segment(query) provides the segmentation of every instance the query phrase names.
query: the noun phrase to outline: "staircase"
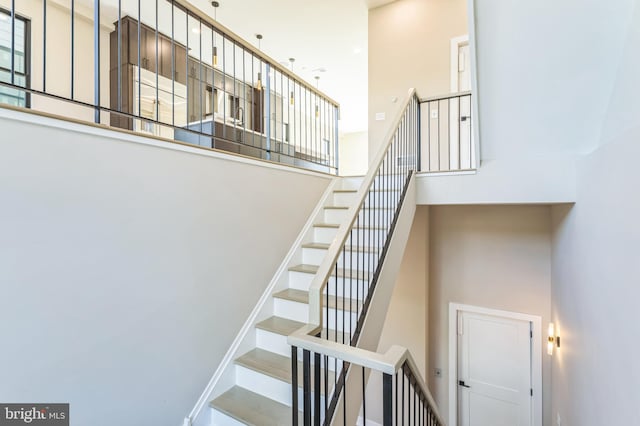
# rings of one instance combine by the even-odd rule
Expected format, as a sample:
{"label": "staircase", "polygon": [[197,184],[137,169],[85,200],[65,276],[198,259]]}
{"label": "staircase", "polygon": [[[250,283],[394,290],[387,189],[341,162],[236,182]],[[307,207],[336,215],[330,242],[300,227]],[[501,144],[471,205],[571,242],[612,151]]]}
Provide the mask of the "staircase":
{"label": "staircase", "polygon": [[[251,333],[255,336],[253,347],[233,360],[233,385],[209,402],[211,425],[284,425],[291,424],[292,397],[291,348],[287,342],[287,336],[306,325],[309,317],[309,287],[333,240],[351,205],[354,201],[362,178],[338,178],[329,196],[325,198],[306,240],[301,243],[296,251],[301,262],[289,266],[284,278],[286,282],[284,288],[272,293],[270,302],[272,315],[256,323]],[[331,340],[344,341],[343,326],[349,319],[355,321],[354,306],[345,306],[344,299],[330,290],[327,298],[332,316],[337,318],[329,332]],[[335,379],[335,370],[340,370],[340,364],[329,365],[326,374],[322,372],[323,381],[322,394],[326,388],[330,393]],[[338,276],[356,274],[351,269],[338,270]],[[298,383],[302,384],[302,361],[298,370]]]}

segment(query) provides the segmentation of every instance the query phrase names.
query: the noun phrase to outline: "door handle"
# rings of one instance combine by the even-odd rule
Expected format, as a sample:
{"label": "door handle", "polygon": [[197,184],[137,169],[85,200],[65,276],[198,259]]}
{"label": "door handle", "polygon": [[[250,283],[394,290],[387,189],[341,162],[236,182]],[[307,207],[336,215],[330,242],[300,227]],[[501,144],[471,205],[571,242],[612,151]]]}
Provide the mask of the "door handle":
{"label": "door handle", "polygon": [[471,388],[471,386],[467,385],[466,384],[463,380],[460,380],[458,383],[458,385],[466,388]]}
{"label": "door handle", "polygon": [[461,116],[460,120],[462,121],[466,121],[472,117],[468,116]]}

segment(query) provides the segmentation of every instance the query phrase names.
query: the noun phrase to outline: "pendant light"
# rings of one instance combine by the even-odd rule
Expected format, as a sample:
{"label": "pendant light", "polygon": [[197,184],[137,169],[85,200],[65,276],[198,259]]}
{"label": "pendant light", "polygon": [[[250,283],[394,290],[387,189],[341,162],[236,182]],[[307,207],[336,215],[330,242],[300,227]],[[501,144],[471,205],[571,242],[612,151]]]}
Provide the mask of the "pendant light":
{"label": "pendant light", "polygon": [[[218,57],[217,46],[213,45],[213,53],[212,62],[214,67],[218,65]],[[217,9],[220,5],[218,1],[212,1],[211,4],[214,8],[214,19],[217,23]],[[214,33],[215,35],[215,30]]]}
{"label": "pendant light", "polygon": [[[259,91],[262,91],[263,87],[261,76],[261,72],[258,72],[256,85],[256,89]],[[258,49],[260,52],[261,48],[261,41],[263,37],[261,34],[256,34],[256,37],[258,41]]]}

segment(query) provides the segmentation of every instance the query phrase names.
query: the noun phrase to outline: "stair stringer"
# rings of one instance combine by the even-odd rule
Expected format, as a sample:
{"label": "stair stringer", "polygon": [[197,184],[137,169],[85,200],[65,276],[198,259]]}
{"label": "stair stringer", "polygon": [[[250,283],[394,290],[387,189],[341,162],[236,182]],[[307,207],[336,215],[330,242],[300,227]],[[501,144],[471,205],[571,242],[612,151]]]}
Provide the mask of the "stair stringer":
{"label": "stair stringer", "polygon": [[256,324],[272,315],[274,310],[272,300],[275,293],[288,287],[288,269],[292,266],[302,262],[302,244],[313,241],[314,224],[322,219],[325,206],[332,203],[333,192],[340,180],[337,176],[329,184],[295,241],[267,287],[222,360],[191,412],[184,420],[183,425],[190,426],[209,426],[211,422],[211,413],[208,406],[210,401],[223,393],[235,384],[235,371],[234,360],[240,355],[255,347],[256,335]]}
{"label": "stair stringer", "polygon": [[[404,201],[402,205],[380,273],[363,326],[358,342],[357,347],[371,351],[376,353],[392,295],[405,251],[416,210],[416,196],[415,173],[409,183]],[[346,395],[362,395],[362,368],[350,368],[345,383]],[[360,403],[351,405],[347,399],[346,413],[347,425],[356,425],[361,407]],[[343,402],[342,395],[335,411],[334,419],[331,424],[337,426],[344,426],[343,419]],[[368,382],[369,371],[367,373],[364,382]]]}

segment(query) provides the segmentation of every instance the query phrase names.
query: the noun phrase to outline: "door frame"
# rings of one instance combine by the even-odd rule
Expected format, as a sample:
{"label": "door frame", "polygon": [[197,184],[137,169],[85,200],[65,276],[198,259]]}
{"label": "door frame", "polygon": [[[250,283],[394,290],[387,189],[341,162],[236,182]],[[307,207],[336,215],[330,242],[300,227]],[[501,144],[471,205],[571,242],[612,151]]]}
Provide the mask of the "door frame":
{"label": "door frame", "polygon": [[533,335],[532,339],[531,370],[533,392],[532,401],[532,426],[542,426],[542,336],[543,338],[542,320],[540,316],[526,314],[450,302],[449,307],[449,322],[448,326],[449,360],[448,376],[449,396],[449,412],[448,425],[457,426],[458,399],[457,394],[458,345],[457,322],[458,312],[465,312],[481,314],[531,322]]}
{"label": "door frame", "polygon": [[[471,54],[471,48],[470,44],[469,35],[465,34],[457,37],[451,38],[450,47],[450,89],[453,94],[459,92],[459,49],[461,45],[468,44],[469,46],[469,51]],[[472,80],[474,74],[471,68],[469,71]]]}

